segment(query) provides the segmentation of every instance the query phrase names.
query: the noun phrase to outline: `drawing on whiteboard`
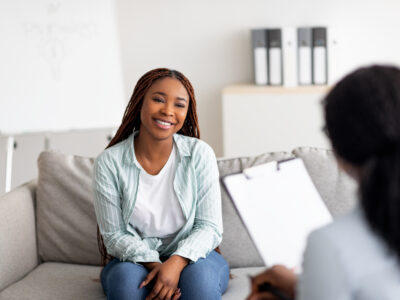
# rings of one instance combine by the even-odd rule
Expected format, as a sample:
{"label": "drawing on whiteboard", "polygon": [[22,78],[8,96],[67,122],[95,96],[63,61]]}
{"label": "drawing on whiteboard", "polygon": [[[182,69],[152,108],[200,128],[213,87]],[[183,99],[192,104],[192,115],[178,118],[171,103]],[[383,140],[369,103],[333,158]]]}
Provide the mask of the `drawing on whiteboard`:
{"label": "drawing on whiteboard", "polygon": [[67,23],[68,18],[63,15],[63,7],[59,0],[53,0],[48,2],[40,22],[36,21],[32,21],[23,23],[23,29],[26,37],[34,43],[39,56],[48,66],[51,76],[54,80],[59,81],[63,79],[63,68],[65,68],[66,62],[74,51],[76,55],[76,45],[81,45],[89,42],[98,35],[98,29],[96,24],[88,23],[87,21]]}
{"label": "drawing on whiteboard", "polygon": [[58,12],[60,8],[61,2],[60,0],[52,0],[51,2],[50,0],[47,6],[47,11],[48,15],[52,15],[50,14],[56,13]]}

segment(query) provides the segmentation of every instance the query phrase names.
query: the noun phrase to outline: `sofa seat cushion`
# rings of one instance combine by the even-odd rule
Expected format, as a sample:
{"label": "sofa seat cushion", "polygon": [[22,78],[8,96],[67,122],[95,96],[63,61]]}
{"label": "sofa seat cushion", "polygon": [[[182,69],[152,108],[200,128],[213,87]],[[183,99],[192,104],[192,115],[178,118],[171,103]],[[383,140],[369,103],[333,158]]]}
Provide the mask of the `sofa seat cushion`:
{"label": "sofa seat cushion", "polygon": [[247,268],[237,268],[231,269],[231,273],[233,277],[229,282],[228,287],[225,293],[222,298],[222,300],[241,300],[246,299],[250,292],[250,284],[249,275],[252,276],[259,274],[266,269],[263,267],[249,267]]}
{"label": "sofa seat cushion", "polygon": [[[40,265],[30,273],[26,277],[2,291],[0,294],[0,300],[59,300],[82,299],[88,300],[101,299],[106,299],[101,286],[99,278],[101,267],[84,265],[46,262]],[[234,278],[230,280],[226,293],[222,297],[223,300],[242,300],[249,294],[250,286],[248,275],[256,275],[265,269],[262,267],[253,267],[249,268],[240,268],[232,269],[231,272]]]}
{"label": "sofa seat cushion", "polygon": [[48,262],[40,265],[36,268],[24,278],[0,292],[0,300],[51,300],[58,299],[56,300],[84,299],[88,300],[95,299],[106,299],[103,293],[99,278],[101,267],[83,265],[59,263],[54,263]]}

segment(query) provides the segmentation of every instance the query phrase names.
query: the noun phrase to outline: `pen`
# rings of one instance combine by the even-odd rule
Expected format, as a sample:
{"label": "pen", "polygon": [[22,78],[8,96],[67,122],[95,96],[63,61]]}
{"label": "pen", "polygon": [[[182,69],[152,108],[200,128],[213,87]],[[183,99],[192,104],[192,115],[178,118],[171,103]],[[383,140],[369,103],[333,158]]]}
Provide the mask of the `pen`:
{"label": "pen", "polygon": [[[260,292],[268,292],[282,300],[292,300],[292,299],[278,289],[274,287],[269,283],[268,282],[264,282],[258,286]],[[253,277],[249,276],[250,279],[253,279],[251,278]]]}

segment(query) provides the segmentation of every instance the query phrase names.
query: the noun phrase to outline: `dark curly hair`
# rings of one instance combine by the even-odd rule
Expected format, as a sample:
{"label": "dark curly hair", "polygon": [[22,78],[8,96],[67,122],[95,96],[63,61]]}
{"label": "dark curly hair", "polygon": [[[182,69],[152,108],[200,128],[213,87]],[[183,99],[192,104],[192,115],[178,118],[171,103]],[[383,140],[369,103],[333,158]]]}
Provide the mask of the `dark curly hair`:
{"label": "dark curly hair", "polygon": [[373,231],[375,231],[400,258],[400,69],[390,66],[381,66],[375,65],[356,70],[341,80],[325,98],[324,105],[326,124],[326,128],[334,150],[341,159],[360,169],[360,200],[366,219]]}

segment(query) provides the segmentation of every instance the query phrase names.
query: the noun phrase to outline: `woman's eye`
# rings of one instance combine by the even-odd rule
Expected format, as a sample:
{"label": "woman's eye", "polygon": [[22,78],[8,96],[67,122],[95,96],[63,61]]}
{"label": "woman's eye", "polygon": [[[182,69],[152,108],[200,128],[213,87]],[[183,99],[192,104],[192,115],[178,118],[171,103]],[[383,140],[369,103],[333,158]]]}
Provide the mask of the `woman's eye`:
{"label": "woman's eye", "polygon": [[176,106],[180,108],[185,108],[185,104],[177,103]]}
{"label": "woman's eye", "polygon": [[163,102],[163,99],[157,98],[153,98],[153,101],[158,102]]}

